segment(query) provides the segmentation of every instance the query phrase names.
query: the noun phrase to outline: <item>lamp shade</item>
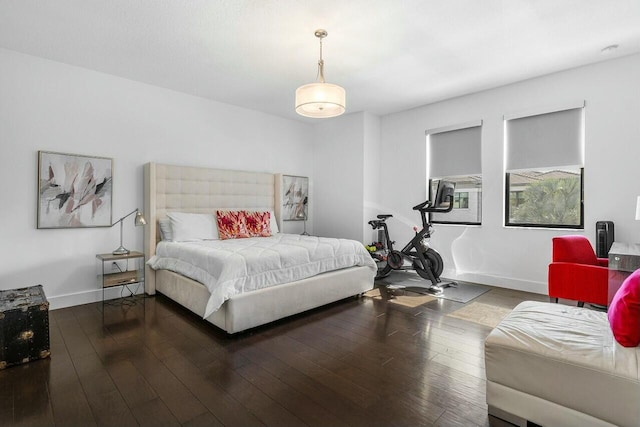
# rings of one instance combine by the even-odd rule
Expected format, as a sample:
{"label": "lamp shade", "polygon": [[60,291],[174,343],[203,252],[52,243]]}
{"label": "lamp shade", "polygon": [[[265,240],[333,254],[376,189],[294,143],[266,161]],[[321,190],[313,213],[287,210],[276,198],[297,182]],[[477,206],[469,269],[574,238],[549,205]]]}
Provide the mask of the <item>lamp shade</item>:
{"label": "lamp shade", "polygon": [[302,116],[316,118],[325,118],[339,116],[345,112],[346,96],[345,90],[341,87],[337,85],[320,82],[302,85],[296,90],[295,103],[296,112]]}
{"label": "lamp shade", "polygon": [[147,224],[146,220],[140,211],[137,211],[134,221],[135,226],[142,226]]}
{"label": "lamp shade", "polygon": [[124,220],[131,215],[135,213],[134,224],[136,226],[142,226],[147,224],[146,220],[141,212],[136,208],[136,209],[124,216],[114,223],[113,222],[112,227],[120,222],[120,246],[112,252],[115,255],[125,255],[131,252],[123,246],[123,228]]}
{"label": "lamp shade", "polygon": [[640,220],[640,196],[638,196],[637,199],[636,211],[635,218],[636,220]]}

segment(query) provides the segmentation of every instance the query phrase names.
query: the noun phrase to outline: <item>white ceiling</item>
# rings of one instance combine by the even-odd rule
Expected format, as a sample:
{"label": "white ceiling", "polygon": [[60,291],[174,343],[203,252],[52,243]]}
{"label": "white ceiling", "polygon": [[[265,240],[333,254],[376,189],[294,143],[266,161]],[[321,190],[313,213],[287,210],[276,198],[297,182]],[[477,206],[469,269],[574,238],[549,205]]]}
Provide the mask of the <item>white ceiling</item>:
{"label": "white ceiling", "polygon": [[[324,43],[325,81],[343,86],[347,92],[347,112],[367,111],[382,115],[564,69],[640,52],[640,0],[209,0],[0,0],[0,47],[95,70],[231,104],[306,121],[294,113],[294,89],[316,79],[319,44],[313,32],[322,27],[330,33]],[[601,48],[616,43],[620,48],[606,55]]]}

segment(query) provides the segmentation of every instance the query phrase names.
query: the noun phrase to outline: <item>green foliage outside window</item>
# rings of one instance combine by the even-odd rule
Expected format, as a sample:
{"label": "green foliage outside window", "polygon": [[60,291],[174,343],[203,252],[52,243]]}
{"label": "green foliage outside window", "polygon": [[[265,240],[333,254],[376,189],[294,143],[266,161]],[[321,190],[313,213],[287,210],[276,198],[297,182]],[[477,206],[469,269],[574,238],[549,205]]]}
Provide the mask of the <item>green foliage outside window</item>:
{"label": "green foliage outside window", "polygon": [[561,178],[546,178],[531,183],[522,191],[511,191],[509,201],[509,223],[515,225],[519,224],[573,226],[581,226],[581,175],[577,175]]}

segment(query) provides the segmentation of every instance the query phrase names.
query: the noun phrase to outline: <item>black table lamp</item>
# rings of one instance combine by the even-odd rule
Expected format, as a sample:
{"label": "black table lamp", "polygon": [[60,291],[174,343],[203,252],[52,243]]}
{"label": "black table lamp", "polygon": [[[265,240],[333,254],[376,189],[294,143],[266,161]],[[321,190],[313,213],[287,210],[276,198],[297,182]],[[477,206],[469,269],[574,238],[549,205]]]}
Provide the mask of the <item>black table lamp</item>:
{"label": "black table lamp", "polygon": [[146,221],[141,212],[137,208],[131,212],[112,224],[112,227],[120,222],[120,245],[117,249],[112,252],[115,255],[125,255],[131,252],[123,246],[123,222],[126,218],[135,213],[136,215],[134,221],[135,226],[141,226],[146,225]]}

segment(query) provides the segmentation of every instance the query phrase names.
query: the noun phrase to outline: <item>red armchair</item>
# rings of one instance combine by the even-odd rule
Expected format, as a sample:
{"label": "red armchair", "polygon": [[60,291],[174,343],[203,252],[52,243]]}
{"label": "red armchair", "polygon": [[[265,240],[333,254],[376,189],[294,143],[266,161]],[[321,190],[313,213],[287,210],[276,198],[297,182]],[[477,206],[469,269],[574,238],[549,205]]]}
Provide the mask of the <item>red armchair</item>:
{"label": "red armchair", "polygon": [[552,262],[549,266],[548,273],[548,293],[550,298],[555,298],[556,303],[560,298],[578,301],[578,306],[582,307],[585,302],[604,306],[608,305],[608,258],[597,258],[592,246],[586,237],[577,235],[561,236],[553,238],[553,245]]}

